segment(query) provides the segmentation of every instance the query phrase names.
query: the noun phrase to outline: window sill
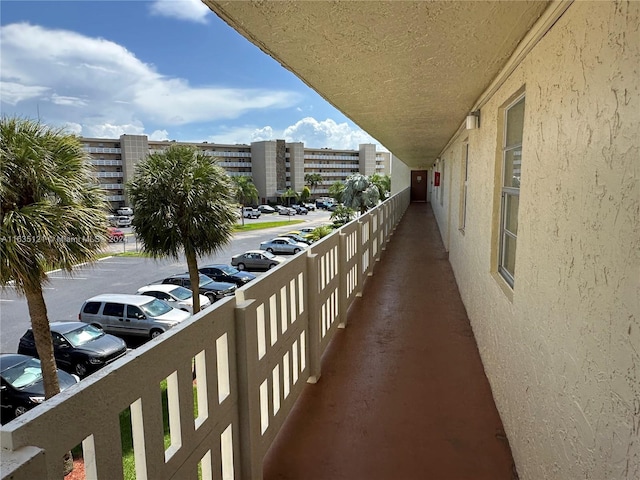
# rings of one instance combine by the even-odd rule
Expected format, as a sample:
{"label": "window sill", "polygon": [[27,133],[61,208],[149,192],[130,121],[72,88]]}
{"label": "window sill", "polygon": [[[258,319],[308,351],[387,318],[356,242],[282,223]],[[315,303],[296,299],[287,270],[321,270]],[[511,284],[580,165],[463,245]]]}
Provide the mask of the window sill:
{"label": "window sill", "polygon": [[505,295],[510,302],[513,303],[513,296],[514,292],[512,288],[500,274],[496,271],[490,273],[494,279]]}

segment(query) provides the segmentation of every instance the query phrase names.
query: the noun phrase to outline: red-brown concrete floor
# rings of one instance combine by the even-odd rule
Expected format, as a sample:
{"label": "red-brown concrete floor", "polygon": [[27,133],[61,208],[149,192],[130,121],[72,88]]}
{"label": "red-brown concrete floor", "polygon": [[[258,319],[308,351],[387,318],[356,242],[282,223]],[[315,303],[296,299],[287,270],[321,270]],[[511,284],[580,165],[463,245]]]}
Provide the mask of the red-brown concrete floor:
{"label": "red-brown concrete floor", "polygon": [[323,359],[321,378],[317,384],[307,386],[265,458],[264,480],[510,480],[517,478],[510,449],[483,368],[475,340],[429,203],[412,203],[407,211],[365,285],[364,294],[349,311],[347,328],[338,332]]}

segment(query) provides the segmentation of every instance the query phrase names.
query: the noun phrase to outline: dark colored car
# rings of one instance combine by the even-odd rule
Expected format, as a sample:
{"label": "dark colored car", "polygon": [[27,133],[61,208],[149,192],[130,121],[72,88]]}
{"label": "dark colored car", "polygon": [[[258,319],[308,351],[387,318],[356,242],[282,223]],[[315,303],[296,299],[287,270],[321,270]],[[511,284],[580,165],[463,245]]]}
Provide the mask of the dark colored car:
{"label": "dark colored car", "polygon": [[[25,413],[45,400],[44,387],[40,359],[20,354],[0,354],[0,417],[3,424]],[[58,369],[58,378],[61,392],[79,381],[77,377]]]}
{"label": "dark colored car", "polygon": [[[236,284],[224,282],[216,282],[209,277],[201,273],[199,276],[199,293],[208,297],[212,303],[227,296],[233,295],[237,287]],[[187,273],[179,274],[166,278],[159,283],[165,284],[173,284],[182,286],[191,289],[191,283],[188,271]]]}
{"label": "dark colored car", "polygon": [[199,272],[209,277],[215,281],[233,283],[238,286],[242,286],[256,278],[256,276],[248,272],[239,270],[233,266],[222,264],[215,264],[213,265],[209,265],[199,268]]}
{"label": "dark colored car", "polygon": [[299,205],[292,205],[292,207],[296,212],[298,214],[308,215],[308,210],[306,207]]}
{"label": "dark colored car", "polygon": [[[58,367],[68,372],[73,373],[82,378],[123,356],[127,350],[125,341],[115,336],[108,334],[96,327],[83,322],[52,322],[50,326],[55,358]],[[17,353],[38,358],[33,332],[30,328],[20,340]]]}

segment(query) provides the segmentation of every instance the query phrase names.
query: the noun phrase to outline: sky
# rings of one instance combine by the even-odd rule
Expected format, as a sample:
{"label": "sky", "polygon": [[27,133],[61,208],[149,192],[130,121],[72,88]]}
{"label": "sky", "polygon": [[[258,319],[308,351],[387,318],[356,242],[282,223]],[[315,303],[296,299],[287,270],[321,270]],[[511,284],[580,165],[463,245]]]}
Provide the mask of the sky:
{"label": "sky", "polygon": [[117,138],[123,134],[143,134],[154,140],[175,140],[185,142],[211,142],[221,144],[248,144],[254,141],[281,139],[303,143],[309,148],[357,149],[360,143],[376,143],[379,151],[387,150],[292,74],[226,24],[198,0],[145,0],[59,1],[1,0],[0,5],[0,111],[3,116],[15,116],[37,119],[50,126],[61,127],[82,137]]}

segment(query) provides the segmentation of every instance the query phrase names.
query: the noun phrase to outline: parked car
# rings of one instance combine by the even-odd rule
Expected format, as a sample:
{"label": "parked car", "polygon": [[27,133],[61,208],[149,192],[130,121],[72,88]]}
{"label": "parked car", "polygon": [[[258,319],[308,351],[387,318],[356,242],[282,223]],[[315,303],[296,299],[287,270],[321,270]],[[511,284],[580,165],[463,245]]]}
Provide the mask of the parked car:
{"label": "parked car", "polygon": [[275,253],[296,254],[309,246],[305,243],[301,243],[287,237],[276,237],[268,241],[262,242],[260,245],[260,250],[265,250],[271,253]]}
{"label": "parked car", "polygon": [[[137,294],[151,296],[167,302],[171,306],[193,314],[193,291],[179,285],[169,284],[155,284],[142,287],[137,290]],[[211,305],[211,300],[207,297],[200,294],[199,297],[201,310]]]}
{"label": "parked car", "polygon": [[107,220],[110,225],[114,227],[127,227],[131,226],[132,222],[131,217],[123,215],[107,215]]}
{"label": "parked car", "polygon": [[[85,322],[51,322],[50,327],[55,359],[58,367],[68,372],[73,373],[82,378],[100,369],[124,355],[127,350],[127,346],[123,339],[106,333],[102,330],[86,323]],[[19,341],[18,353],[38,358],[34,337],[32,329],[28,329]]]}
{"label": "parked car", "polygon": [[199,272],[206,275],[215,281],[222,282],[233,283],[239,286],[245,285],[247,283],[256,278],[256,276],[250,273],[242,271],[230,265],[218,264],[209,265],[199,268]]}
{"label": "parked car", "polygon": [[116,212],[119,215],[128,216],[132,216],[133,214],[134,213],[132,208],[130,207],[120,207],[122,208],[118,208]]}
{"label": "parked car", "polygon": [[258,209],[261,213],[268,214],[275,213],[276,211],[276,209],[268,205],[265,204],[257,206],[257,211]]}
{"label": "parked car", "polygon": [[115,243],[124,242],[125,240],[125,236],[123,231],[117,228],[113,227],[107,227],[108,242],[111,243]]}
{"label": "parked car", "polygon": [[244,253],[233,256],[231,260],[232,266],[236,266],[239,270],[267,270],[273,268],[286,261],[284,257],[277,256],[269,252],[260,250],[251,250]]}
{"label": "parked car", "polygon": [[293,208],[296,212],[298,214],[307,215],[308,213],[308,209],[303,206],[299,205],[294,205],[290,208]]}
{"label": "parked car", "polygon": [[[45,400],[44,387],[40,359],[20,354],[0,354],[0,417],[3,424],[25,413]],[[58,379],[61,392],[79,381],[78,377],[69,374],[58,368]]]}
{"label": "parked car", "polygon": [[315,211],[316,209],[316,207],[314,203],[304,203],[303,206],[309,211]]}
{"label": "parked car", "polygon": [[171,307],[168,303],[150,296],[122,294],[102,294],[88,299],[83,303],[79,315],[79,320],[102,329],[106,332],[118,335],[134,335],[154,338],[176,325],[190,317],[190,313]]}
{"label": "parked car", "polygon": [[299,243],[303,243],[308,245],[312,243],[312,241],[310,238],[306,238],[304,235],[299,232],[288,232],[279,236],[284,237],[290,238]]}
{"label": "parked car", "polygon": [[[201,294],[206,296],[212,303],[227,296],[230,296],[234,294],[237,287],[235,284],[231,283],[214,281],[209,277],[203,274],[199,274],[199,290]],[[191,280],[188,272],[184,272],[186,273],[174,275],[163,280],[159,283],[179,285],[189,289],[191,289]]]}
{"label": "parked car", "polygon": [[284,206],[278,206],[278,213],[281,215],[287,215],[291,216],[296,214],[296,211],[292,208]]}
{"label": "parked car", "polygon": [[315,203],[316,207],[320,209],[328,209],[332,204],[333,206],[334,202],[332,199],[317,199]]}
{"label": "parked car", "polygon": [[243,210],[243,214],[244,218],[254,218],[256,219],[260,217],[261,213],[261,211],[253,208],[251,207],[244,207]]}

